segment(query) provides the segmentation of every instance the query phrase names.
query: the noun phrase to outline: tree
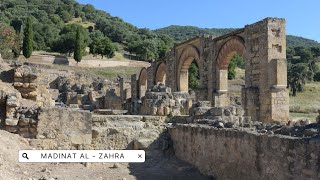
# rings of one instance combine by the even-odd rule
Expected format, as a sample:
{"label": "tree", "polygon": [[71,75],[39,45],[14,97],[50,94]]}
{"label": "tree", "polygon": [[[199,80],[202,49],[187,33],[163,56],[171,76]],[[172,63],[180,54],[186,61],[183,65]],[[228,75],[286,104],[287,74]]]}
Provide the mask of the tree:
{"label": "tree", "polygon": [[107,37],[105,37],[102,43],[103,49],[101,52],[102,57],[102,59],[105,54],[108,58],[111,58],[115,56],[115,53],[116,49],[114,45],[111,40]]}
{"label": "tree", "polygon": [[51,49],[54,51],[59,52],[63,54],[67,54],[70,56],[71,53],[74,52],[75,48],[76,40],[76,33],[80,28],[80,32],[83,39],[83,48],[87,46],[88,42],[88,34],[87,29],[86,29],[79,25],[75,24],[71,24],[64,26],[60,33],[60,38],[55,41],[54,44]]}
{"label": "tree", "polygon": [[0,53],[2,57],[7,58],[12,58],[14,54],[16,57],[19,53],[20,55],[20,39],[13,28],[5,24],[1,23],[0,24]]}
{"label": "tree", "polygon": [[102,41],[104,38],[104,36],[102,32],[98,30],[96,30],[89,34],[89,39],[90,37],[89,43],[90,53],[94,55],[92,56],[97,56],[95,55],[100,54],[101,50],[102,49],[103,49],[102,45]]}
{"label": "tree", "polygon": [[191,63],[191,64],[188,70],[188,81],[189,85],[188,83],[190,89],[195,89],[199,88],[200,83],[199,68],[195,60]]}
{"label": "tree", "polygon": [[236,74],[236,67],[237,67],[236,63],[236,59],[232,59],[229,64],[228,67],[228,79],[231,80],[235,78]]}
{"label": "tree", "polygon": [[75,45],[74,58],[77,62],[78,63],[82,60],[83,48],[83,38],[81,33],[81,29],[79,28],[78,27],[76,34],[76,41]]}
{"label": "tree", "polygon": [[33,50],[33,34],[32,21],[30,17],[28,17],[25,25],[24,31],[23,48],[23,54],[27,59],[30,58],[31,55]]}
{"label": "tree", "polygon": [[72,16],[69,12],[65,11],[62,11],[60,15],[61,19],[66,23],[72,20]]}
{"label": "tree", "polygon": [[12,20],[10,24],[16,31],[18,35],[19,33],[20,35],[22,24],[24,23],[19,19],[16,18]]}
{"label": "tree", "polygon": [[308,73],[308,65],[304,63],[293,64],[289,63],[288,66],[288,85],[292,93],[292,96],[296,96],[297,92],[301,92],[304,90],[304,86],[306,82]]}

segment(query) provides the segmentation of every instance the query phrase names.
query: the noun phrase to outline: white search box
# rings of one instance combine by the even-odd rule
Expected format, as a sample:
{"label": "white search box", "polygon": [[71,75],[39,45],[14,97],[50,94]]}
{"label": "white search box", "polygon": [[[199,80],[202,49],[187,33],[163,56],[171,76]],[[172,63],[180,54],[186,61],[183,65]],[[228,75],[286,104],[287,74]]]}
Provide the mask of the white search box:
{"label": "white search box", "polygon": [[145,162],[145,150],[19,150],[19,162],[28,163],[37,163],[37,162],[41,163],[62,162],[120,162],[136,162],[138,163]]}

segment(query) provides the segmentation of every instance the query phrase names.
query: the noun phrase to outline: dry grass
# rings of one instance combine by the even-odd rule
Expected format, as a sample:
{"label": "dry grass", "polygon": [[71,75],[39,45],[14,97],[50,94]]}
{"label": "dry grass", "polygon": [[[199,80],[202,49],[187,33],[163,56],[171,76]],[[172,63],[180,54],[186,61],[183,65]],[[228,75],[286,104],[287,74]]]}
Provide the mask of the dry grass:
{"label": "dry grass", "polygon": [[76,73],[89,75],[94,76],[98,76],[106,78],[111,78],[109,79],[117,78],[118,76],[130,78],[132,74],[140,73],[141,67],[125,67],[121,66],[115,67],[93,68],[88,68],[73,66],[69,66],[53,64],[49,64],[51,65],[45,65],[45,68],[61,70],[70,70],[75,72]]}
{"label": "dry grass", "polygon": [[83,23],[82,18],[73,18],[72,20],[67,23],[68,24],[78,24],[84,27],[85,28],[91,27],[89,26],[95,27],[95,23],[90,22],[86,21],[84,22]]}
{"label": "dry grass", "polygon": [[317,113],[296,113],[290,112],[290,119],[308,119],[314,122],[315,122],[315,120],[318,115]]}
{"label": "dry grass", "polygon": [[295,97],[290,96],[290,112],[301,113],[317,113],[317,109],[318,111],[320,108],[320,82],[312,82],[314,83],[309,83],[305,85],[305,91],[297,94],[297,96]]}

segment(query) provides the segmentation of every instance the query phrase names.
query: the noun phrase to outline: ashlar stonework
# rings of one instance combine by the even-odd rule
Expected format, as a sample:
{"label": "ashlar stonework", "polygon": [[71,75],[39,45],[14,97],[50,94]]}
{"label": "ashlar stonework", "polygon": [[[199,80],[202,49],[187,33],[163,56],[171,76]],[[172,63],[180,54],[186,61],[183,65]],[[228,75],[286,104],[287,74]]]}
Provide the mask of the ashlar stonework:
{"label": "ashlar stonework", "polygon": [[233,56],[237,53],[244,57],[246,62],[245,69],[245,85],[242,89],[242,105],[246,116],[250,116],[254,121],[269,122],[287,122],[289,118],[289,94],[287,88],[286,34],[285,23],[285,19],[273,18],[267,18],[263,20],[219,37],[205,36],[197,37],[181,43],[177,45],[162,59],[151,63],[151,65],[148,69],[143,68],[140,73],[132,76],[131,81],[131,94],[133,107],[138,104],[139,100],[146,95],[147,89],[151,89],[155,85],[161,83],[170,88],[174,92],[188,92],[188,70],[192,62],[195,61],[199,67],[200,83],[200,87],[195,94],[198,101],[210,101],[212,107],[223,107],[228,106],[228,66]]}

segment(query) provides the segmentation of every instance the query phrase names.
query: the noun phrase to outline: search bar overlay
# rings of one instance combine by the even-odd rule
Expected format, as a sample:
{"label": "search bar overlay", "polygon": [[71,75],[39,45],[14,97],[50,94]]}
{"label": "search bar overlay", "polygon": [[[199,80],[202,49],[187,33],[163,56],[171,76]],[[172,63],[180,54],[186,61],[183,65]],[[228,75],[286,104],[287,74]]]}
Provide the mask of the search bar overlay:
{"label": "search bar overlay", "polygon": [[63,162],[118,162],[134,162],[138,163],[145,162],[145,150],[19,150],[19,162],[26,163],[40,163]]}

